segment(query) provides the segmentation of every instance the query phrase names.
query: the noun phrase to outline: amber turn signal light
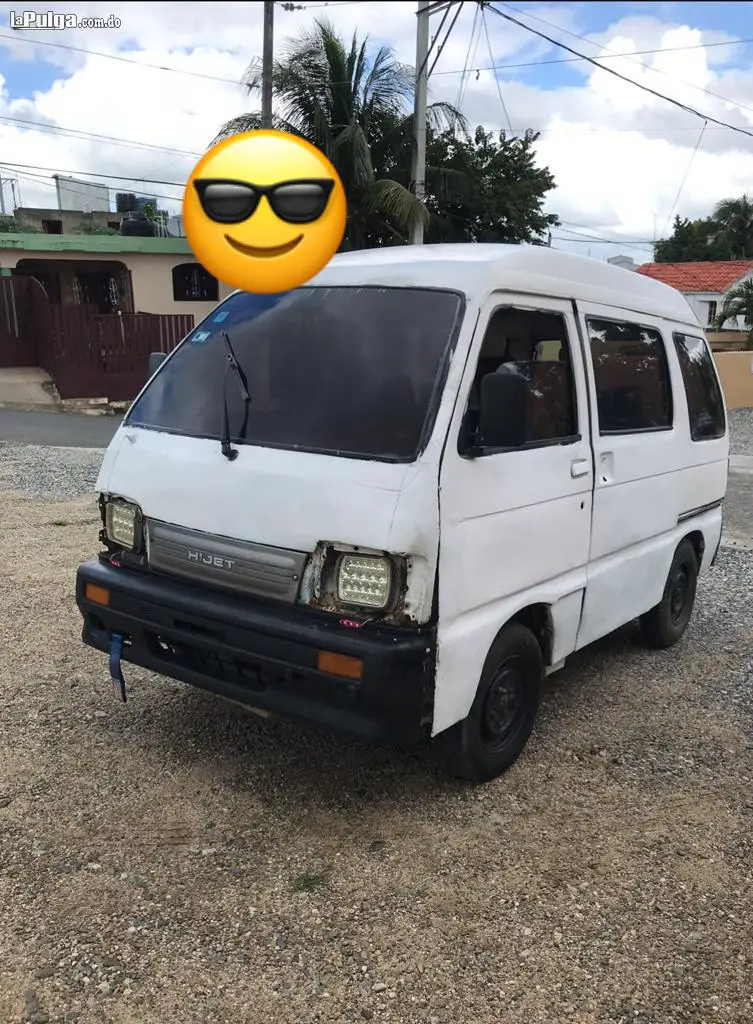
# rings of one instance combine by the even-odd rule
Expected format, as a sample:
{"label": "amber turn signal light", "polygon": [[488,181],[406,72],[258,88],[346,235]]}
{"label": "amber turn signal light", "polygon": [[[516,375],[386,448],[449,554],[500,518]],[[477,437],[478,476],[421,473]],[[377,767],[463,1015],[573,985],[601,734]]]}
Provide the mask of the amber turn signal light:
{"label": "amber turn signal light", "polygon": [[363,663],[361,659],[321,650],[318,654],[318,670],[326,674],[338,676],[355,680],[361,680],[363,675]]}
{"label": "amber turn signal light", "polygon": [[90,602],[105,606],[109,606],[109,591],[105,588],[88,582],[85,586],[85,598]]}

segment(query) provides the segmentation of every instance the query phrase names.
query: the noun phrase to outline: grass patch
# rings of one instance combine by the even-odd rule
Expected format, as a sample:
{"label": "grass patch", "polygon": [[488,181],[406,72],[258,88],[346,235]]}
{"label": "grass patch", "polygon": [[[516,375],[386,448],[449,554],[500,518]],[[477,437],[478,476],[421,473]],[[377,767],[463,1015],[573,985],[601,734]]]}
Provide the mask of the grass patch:
{"label": "grass patch", "polygon": [[329,881],[329,871],[319,871],[321,872],[308,871],[304,871],[293,878],[291,885],[293,891],[309,893],[317,891],[326,886]]}
{"label": "grass patch", "polygon": [[66,527],[72,525],[68,521],[60,519],[62,520],[53,520],[51,524],[52,526],[61,527]]}

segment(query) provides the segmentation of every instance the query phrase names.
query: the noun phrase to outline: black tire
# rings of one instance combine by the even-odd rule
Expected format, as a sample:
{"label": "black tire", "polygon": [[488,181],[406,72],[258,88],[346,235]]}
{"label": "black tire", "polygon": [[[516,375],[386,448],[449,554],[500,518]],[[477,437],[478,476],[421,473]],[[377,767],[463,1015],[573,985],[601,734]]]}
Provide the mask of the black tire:
{"label": "black tire", "polygon": [[641,617],[640,621],[644,640],[647,646],[654,649],[666,649],[677,643],[685,632],[691,618],[695,602],[698,572],[698,561],[695,549],[690,541],[685,540],[678,546],[673,559],[660,603]]}
{"label": "black tire", "polygon": [[486,658],[474,702],[467,717],[437,736],[436,741],[448,769],[456,777],[475,782],[484,782],[496,778],[515,762],[525,747],[533,729],[538,708],[544,665],[540,646],[532,632],[521,624],[513,623],[504,628],[493,644]]}

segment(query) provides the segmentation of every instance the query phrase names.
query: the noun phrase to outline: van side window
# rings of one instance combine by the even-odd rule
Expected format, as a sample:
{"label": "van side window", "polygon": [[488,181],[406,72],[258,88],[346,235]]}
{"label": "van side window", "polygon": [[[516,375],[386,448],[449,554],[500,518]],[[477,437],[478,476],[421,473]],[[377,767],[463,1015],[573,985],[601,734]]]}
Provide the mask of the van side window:
{"label": "van side window", "polygon": [[688,405],[691,439],[695,441],[720,438],[725,435],[726,423],[724,402],[715,370],[713,359],[703,338],[676,332],[673,336],[682,374]]}
{"label": "van side window", "polygon": [[578,432],[574,380],[566,325],[563,316],[557,313],[510,308],[496,310],[490,319],[484,337],[461,431],[461,446],[476,443],[481,380],[489,373],[512,371],[523,375],[528,383],[528,399],[526,433],[526,445],[543,444],[577,438]]}
{"label": "van side window", "polygon": [[596,387],[600,435],[667,429],[672,427],[672,405],[668,361],[663,339],[659,331],[639,324],[586,317]]}

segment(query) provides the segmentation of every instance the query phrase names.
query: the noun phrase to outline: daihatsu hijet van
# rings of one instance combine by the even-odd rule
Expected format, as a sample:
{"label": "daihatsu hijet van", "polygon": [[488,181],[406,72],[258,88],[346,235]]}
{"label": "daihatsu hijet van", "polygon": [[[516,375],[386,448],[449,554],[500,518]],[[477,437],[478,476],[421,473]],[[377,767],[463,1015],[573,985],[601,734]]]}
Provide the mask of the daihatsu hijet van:
{"label": "daihatsu hijet van", "polygon": [[111,676],[125,699],[121,660],[214,692],[258,712],[278,714],[365,738],[406,743],[432,736],[455,774],[477,781],[494,778],[517,759],[532,732],[543,676],[561,667],[568,655],[638,617],[651,647],[669,647],[683,636],[692,613],[698,576],[709,568],[720,543],[729,458],[725,407],[715,365],[700,325],[681,294],[640,274],[547,248],[466,244],[370,250],[339,256],[308,285],[278,296],[232,293],[164,360],[135,401],[107,451],[99,477],[103,552],[78,570],[77,593],[86,643],[110,655]]}

